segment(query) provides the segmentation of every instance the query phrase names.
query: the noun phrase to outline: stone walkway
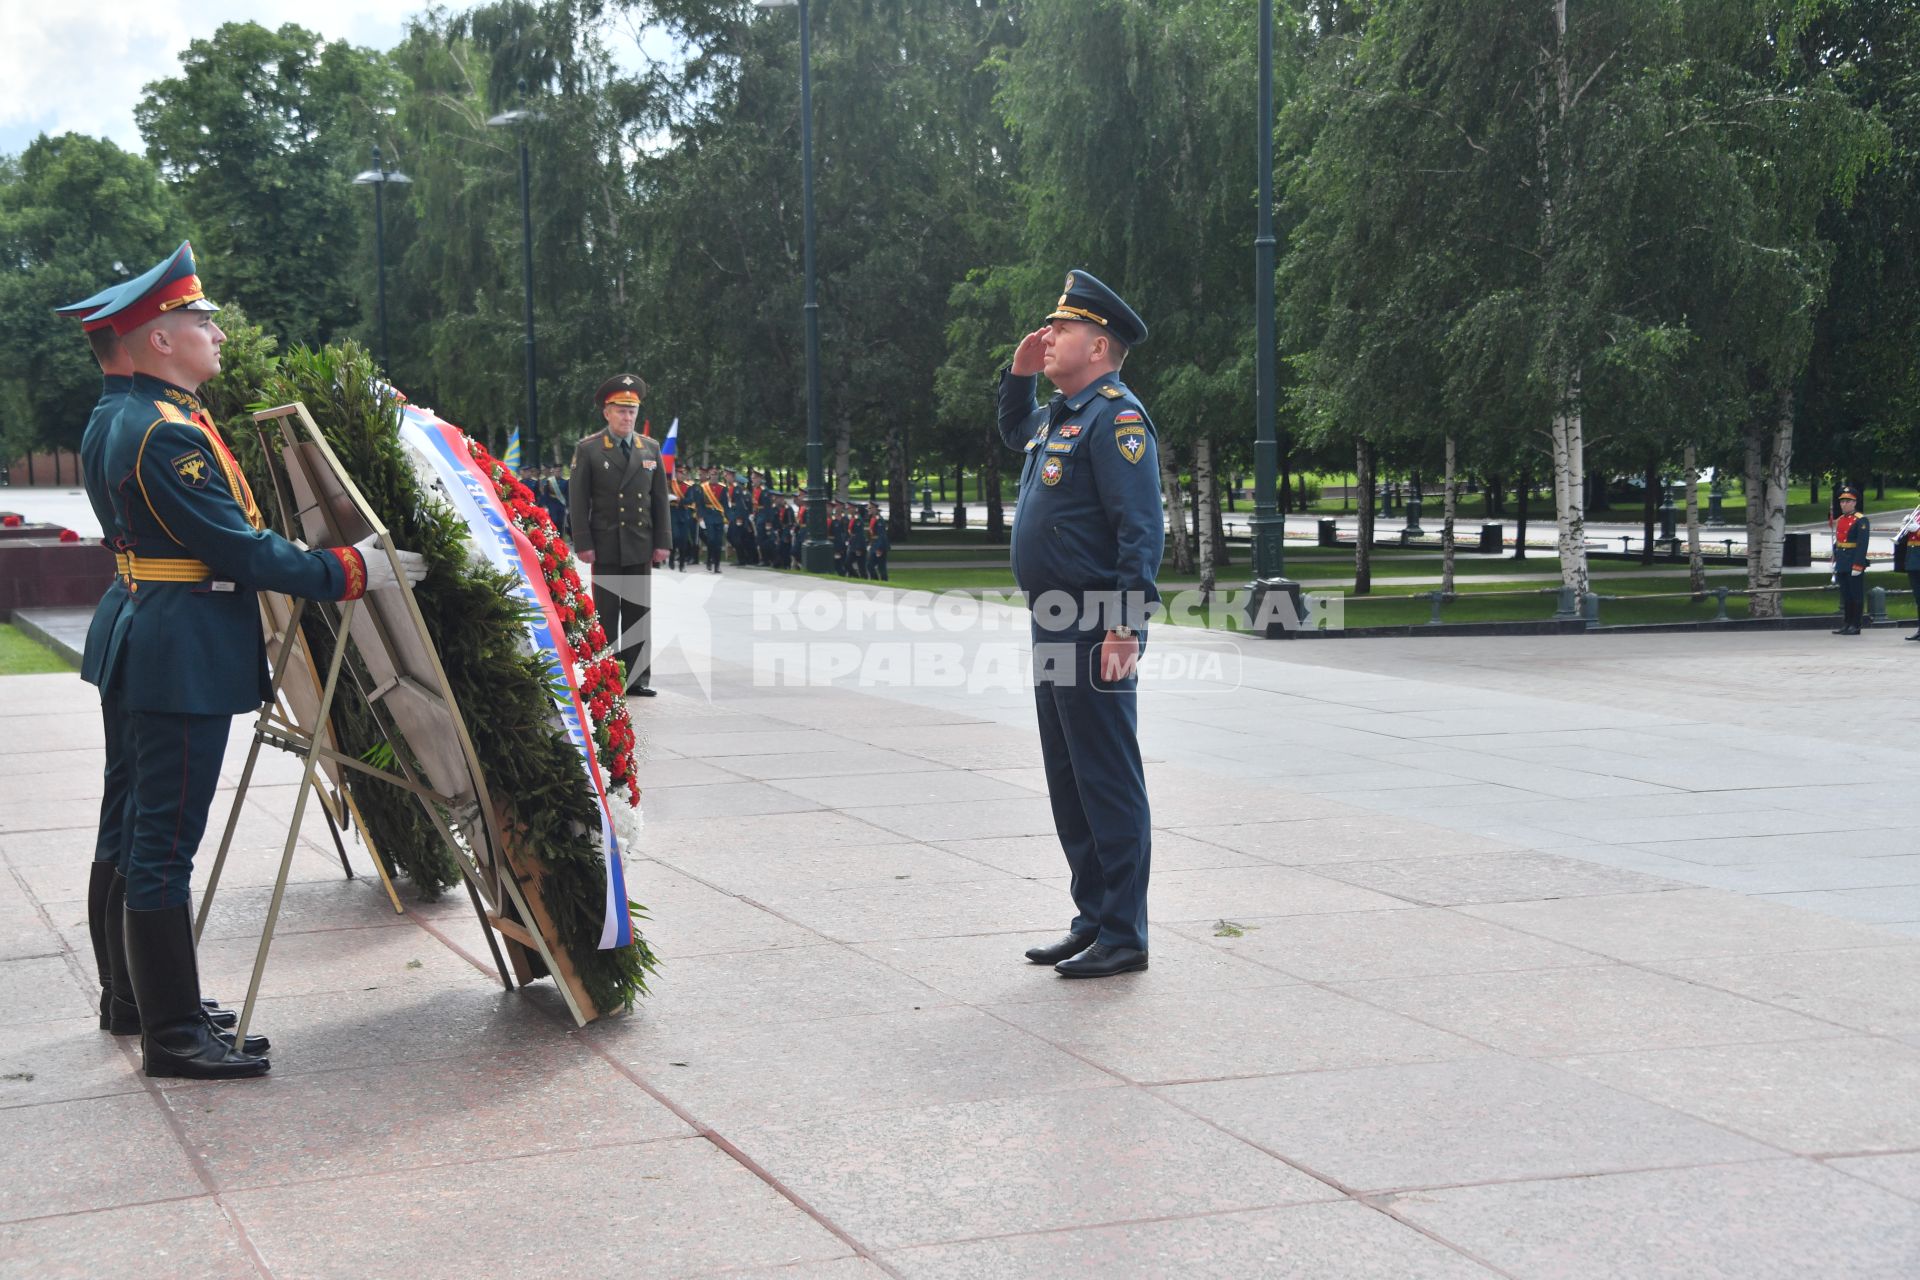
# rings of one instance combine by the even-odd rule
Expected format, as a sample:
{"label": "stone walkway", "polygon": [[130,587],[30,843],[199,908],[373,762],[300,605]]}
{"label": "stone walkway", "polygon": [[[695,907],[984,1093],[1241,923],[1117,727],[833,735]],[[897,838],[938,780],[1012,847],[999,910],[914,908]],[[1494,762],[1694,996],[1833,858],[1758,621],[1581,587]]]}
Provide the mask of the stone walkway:
{"label": "stone walkway", "polygon": [[[1897,635],[1625,636],[1290,645],[1163,629],[1141,713],[1155,818],[1153,969],[1104,983],[1067,983],[1019,956],[1068,917],[1026,690],[980,673],[1027,638],[1019,617],[963,605],[924,632],[840,586],[799,601],[771,574],[666,577],[660,699],[644,705],[648,841],[629,873],[667,966],[636,1013],[575,1031],[549,985],[502,994],[463,899],[391,913],[359,848],[347,882],[323,831],[303,839],[260,1014],[277,1064],[269,1080],[216,1087],[145,1081],[128,1044],[92,1029],[83,895],[99,771],[97,703],[70,675],[0,680],[0,1118],[0,1273],[36,1276],[738,1276],[816,1280],[879,1276],[1902,1277],[1920,1273],[1920,856],[1912,845],[1920,739]],[[251,797],[201,961],[209,990],[241,995],[296,776],[281,758]],[[799,642],[864,664],[833,688],[770,683],[769,646]],[[891,682],[888,645],[935,676]]]}

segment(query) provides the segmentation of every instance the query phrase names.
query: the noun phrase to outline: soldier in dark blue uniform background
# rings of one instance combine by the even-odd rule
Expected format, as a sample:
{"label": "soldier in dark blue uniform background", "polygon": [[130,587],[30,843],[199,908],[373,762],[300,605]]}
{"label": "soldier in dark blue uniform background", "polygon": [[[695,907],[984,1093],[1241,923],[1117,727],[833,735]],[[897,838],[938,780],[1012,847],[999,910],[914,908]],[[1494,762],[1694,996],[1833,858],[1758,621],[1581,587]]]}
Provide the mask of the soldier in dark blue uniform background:
{"label": "soldier in dark blue uniform background", "polygon": [[890,550],[889,522],[872,508],[868,508],[872,517],[868,564],[868,577],[884,581],[888,579],[887,555]]}
{"label": "soldier in dark blue uniform background", "polygon": [[[219,1033],[201,1002],[190,909],[191,864],[204,830],[234,714],[256,710],[271,692],[256,592],[265,589],[318,599],[350,599],[396,581],[392,563],[371,537],[355,547],[309,552],[268,531],[236,462],[193,390],[219,370],[223,338],[199,283],[190,247],[184,244],[168,260],[121,288],[91,319],[109,321],[125,346],[135,374],[103,430],[96,474],[104,485],[128,601],[100,648],[100,687],[123,707],[132,777],[131,825],[123,855],[125,956],[140,1023],[146,1074],[222,1080],[265,1073],[264,1038],[251,1037],[237,1049]],[[413,580],[425,573],[422,557],[403,552],[401,569]]]}
{"label": "soldier in dark blue uniform background", "polygon": [[865,509],[855,507],[846,514],[847,546],[845,558],[845,576],[863,580],[868,577],[867,559],[869,538]]}
{"label": "soldier in dark blue uniform background", "polygon": [[[999,383],[997,424],[1005,444],[1025,454],[1012,538],[1012,570],[1033,614],[1035,698],[1054,823],[1069,865],[1076,915],[1063,939],[1025,954],[1069,977],[1104,977],[1148,966],[1146,895],[1150,868],[1150,813],[1137,737],[1137,659],[1143,645],[1165,538],[1155,428],[1118,374],[1128,352],[1147,337],[1146,324],[1112,290],[1084,271],[1072,271],[1047,325],[1025,336]],[[1036,375],[1044,371],[1058,390],[1045,408],[1035,402]]]}
{"label": "soldier in dark blue uniform background", "polygon": [[842,577],[847,575],[848,544],[849,540],[848,521],[836,503],[829,507],[829,515],[827,527],[833,550],[833,572]]}

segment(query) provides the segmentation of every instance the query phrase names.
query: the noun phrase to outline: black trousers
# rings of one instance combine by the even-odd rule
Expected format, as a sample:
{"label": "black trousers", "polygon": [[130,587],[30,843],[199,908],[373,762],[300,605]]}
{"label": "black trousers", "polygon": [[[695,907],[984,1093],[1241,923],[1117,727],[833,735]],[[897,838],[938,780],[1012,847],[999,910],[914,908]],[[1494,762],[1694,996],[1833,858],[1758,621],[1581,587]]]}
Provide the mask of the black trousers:
{"label": "black trousers", "polygon": [[1838,574],[1840,593],[1843,606],[1844,625],[1854,627],[1862,625],[1865,592],[1864,575],[1855,575],[1849,569]]}
{"label": "black trousers", "polygon": [[637,565],[616,565],[594,564],[593,597],[598,618],[625,670],[628,687],[650,685],[651,663],[651,563],[645,562]]}

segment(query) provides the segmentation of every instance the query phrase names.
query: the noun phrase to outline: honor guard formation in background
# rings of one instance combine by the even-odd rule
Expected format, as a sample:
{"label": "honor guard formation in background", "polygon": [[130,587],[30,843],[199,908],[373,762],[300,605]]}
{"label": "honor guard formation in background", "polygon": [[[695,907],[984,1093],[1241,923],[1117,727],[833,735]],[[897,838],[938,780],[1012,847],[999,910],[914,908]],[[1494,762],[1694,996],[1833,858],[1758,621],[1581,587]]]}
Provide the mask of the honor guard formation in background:
{"label": "honor guard formation in background", "polygon": [[[105,785],[89,890],[89,926],[101,986],[100,1029],[116,1034],[140,1034],[146,1075],[218,1079],[262,1075],[269,1069],[267,1038],[251,1035],[237,1047],[226,1030],[236,1019],[200,995],[190,904],[191,875],[235,714],[256,711],[271,691],[256,591],[267,589],[321,600],[347,600],[397,582],[393,563],[372,538],[352,548],[309,551],[268,530],[246,480],[196,391],[219,370],[222,333],[200,282],[191,248],[187,243],[138,278],[58,310],[80,320],[105,374],[104,389],[82,437],[85,487],[119,571],[94,612],[83,655],[83,678],[100,689],[106,752]],[[411,581],[425,575],[422,557],[401,552],[400,568]]]}

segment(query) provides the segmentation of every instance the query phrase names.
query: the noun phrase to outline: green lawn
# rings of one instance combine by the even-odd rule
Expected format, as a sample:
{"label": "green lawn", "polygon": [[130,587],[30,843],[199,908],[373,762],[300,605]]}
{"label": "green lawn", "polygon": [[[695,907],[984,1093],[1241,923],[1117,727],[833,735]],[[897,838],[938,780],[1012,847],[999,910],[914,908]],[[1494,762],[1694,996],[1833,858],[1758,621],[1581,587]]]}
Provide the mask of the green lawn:
{"label": "green lawn", "polygon": [[42,674],[66,672],[75,669],[58,654],[27,636],[12,624],[0,624],[0,675]]}

